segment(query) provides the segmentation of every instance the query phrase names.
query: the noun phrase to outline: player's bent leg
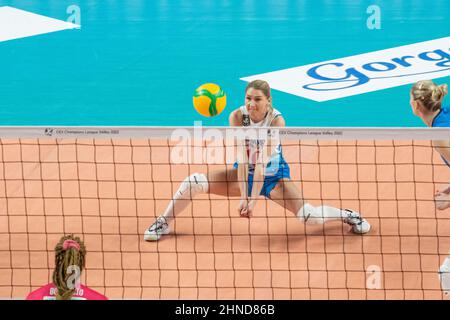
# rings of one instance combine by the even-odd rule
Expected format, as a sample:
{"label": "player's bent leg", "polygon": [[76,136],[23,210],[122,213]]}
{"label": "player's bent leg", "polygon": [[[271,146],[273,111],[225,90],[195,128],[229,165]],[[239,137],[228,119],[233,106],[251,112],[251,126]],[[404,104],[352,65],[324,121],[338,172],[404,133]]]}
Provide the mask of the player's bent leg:
{"label": "player's bent leg", "polygon": [[228,197],[240,197],[240,192],[239,185],[237,181],[237,169],[231,168],[233,169],[227,169],[215,171],[208,173],[209,190],[208,193]]}
{"label": "player's bent leg", "polygon": [[347,209],[340,209],[328,206],[321,206],[315,207],[310,204],[304,202],[300,192],[292,181],[285,179],[279,181],[276,187],[271,191],[270,198],[287,209],[292,212],[300,219],[306,223],[311,224],[322,224],[327,221],[336,220],[341,220],[351,226],[354,233],[361,234],[369,232],[371,228],[371,226],[358,212]]}
{"label": "player's bent leg", "polygon": [[149,241],[156,241],[160,239],[162,235],[169,234],[170,232],[170,222],[189,205],[191,201],[197,194],[208,193],[224,196],[232,197],[240,195],[240,190],[237,181],[237,169],[226,169],[208,173],[208,177],[204,174],[196,173],[186,178],[180,185],[178,190],[177,190],[163,215],[157,218],[155,222],[145,231],[144,240]]}
{"label": "player's bent leg", "polygon": [[280,179],[276,185],[270,193],[270,199],[295,214],[302,208],[304,203],[303,198],[299,190],[293,181],[286,178]]}
{"label": "player's bent leg", "polygon": [[321,206],[315,207],[305,202],[305,205],[301,208],[297,214],[298,218],[304,221],[308,224],[322,224],[328,221],[335,220],[341,220],[345,223],[351,226],[353,233],[360,234],[364,234],[370,232],[371,226],[366,219],[362,218],[361,214],[355,211],[348,209],[344,209],[336,208],[328,206]]}
{"label": "player's bent leg", "polygon": [[163,215],[157,218],[157,220],[145,231],[144,240],[149,241],[155,241],[160,239],[161,235],[170,233],[169,224],[174,217],[185,209],[189,205],[191,201],[197,194],[206,193],[209,191],[209,185],[207,177],[203,174],[199,173],[194,173],[183,181],[174,195]]}

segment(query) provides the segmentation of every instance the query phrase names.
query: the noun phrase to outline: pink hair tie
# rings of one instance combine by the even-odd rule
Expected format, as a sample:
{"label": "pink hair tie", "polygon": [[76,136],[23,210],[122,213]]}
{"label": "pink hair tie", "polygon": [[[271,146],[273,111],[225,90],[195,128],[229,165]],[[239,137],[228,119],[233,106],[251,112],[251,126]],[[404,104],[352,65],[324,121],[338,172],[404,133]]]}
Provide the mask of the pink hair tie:
{"label": "pink hair tie", "polygon": [[74,248],[78,251],[80,250],[80,246],[76,241],[72,240],[65,240],[63,244],[63,249],[66,250],[71,249],[69,248]]}

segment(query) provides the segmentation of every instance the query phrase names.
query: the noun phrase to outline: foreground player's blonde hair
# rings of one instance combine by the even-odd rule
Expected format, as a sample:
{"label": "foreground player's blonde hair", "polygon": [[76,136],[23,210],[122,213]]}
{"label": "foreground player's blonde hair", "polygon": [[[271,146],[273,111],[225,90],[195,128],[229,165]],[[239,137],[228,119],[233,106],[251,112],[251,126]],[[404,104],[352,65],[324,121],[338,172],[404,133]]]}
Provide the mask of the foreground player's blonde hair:
{"label": "foreground player's blonde hair", "polygon": [[57,300],[70,300],[75,292],[75,288],[69,288],[69,279],[72,275],[72,273],[68,273],[69,267],[74,266],[78,266],[80,273],[81,273],[85,266],[85,261],[86,249],[84,244],[79,237],[75,237],[72,235],[66,235],[61,238],[55,248],[55,268],[53,274],[53,282],[57,288],[56,297]]}
{"label": "foreground player's blonde hair", "polygon": [[444,97],[448,92],[448,87],[446,84],[440,85],[435,84],[432,80],[424,80],[423,81],[419,81],[412,87],[411,92],[414,100],[419,102],[427,111],[434,112],[440,110],[442,106],[442,101]]}

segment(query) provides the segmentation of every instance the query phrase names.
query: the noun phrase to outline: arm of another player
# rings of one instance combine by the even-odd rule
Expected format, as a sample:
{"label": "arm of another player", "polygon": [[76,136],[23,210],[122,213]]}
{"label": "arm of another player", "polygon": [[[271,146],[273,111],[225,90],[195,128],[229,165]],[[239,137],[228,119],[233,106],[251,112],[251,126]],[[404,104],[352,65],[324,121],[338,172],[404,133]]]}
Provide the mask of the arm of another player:
{"label": "arm of another player", "polygon": [[[438,140],[440,141],[432,141],[432,145],[447,162],[448,163],[450,163],[450,141],[442,140]],[[436,192],[438,193],[435,194],[450,194],[450,184],[442,190]]]}

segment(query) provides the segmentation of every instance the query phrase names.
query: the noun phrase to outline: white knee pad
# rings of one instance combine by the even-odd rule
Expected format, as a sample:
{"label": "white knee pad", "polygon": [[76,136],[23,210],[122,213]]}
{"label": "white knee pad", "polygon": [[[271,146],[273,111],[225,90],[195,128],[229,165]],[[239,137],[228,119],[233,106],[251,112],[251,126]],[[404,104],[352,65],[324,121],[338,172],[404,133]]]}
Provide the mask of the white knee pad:
{"label": "white knee pad", "polygon": [[321,211],[317,208],[307,203],[305,203],[303,207],[298,211],[297,216],[298,218],[302,220],[307,224],[322,224],[326,221],[325,220]]}
{"label": "white knee pad", "polygon": [[177,192],[178,196],[183,199],[192,199],[195,195],[208,192],[209,186],[207,178],[204,174],[195,173],[185,179],[181,184]]}

